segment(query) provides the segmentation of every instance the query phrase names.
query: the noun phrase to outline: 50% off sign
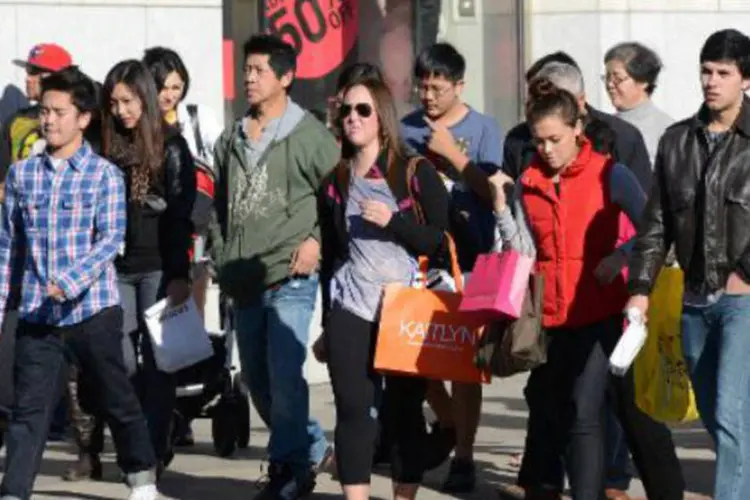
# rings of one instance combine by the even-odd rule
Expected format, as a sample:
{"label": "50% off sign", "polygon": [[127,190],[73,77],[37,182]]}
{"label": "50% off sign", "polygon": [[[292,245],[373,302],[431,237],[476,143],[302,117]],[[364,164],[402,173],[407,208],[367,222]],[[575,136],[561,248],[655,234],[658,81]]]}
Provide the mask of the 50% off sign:
{"label": "50% off sign", "polygon": [[296,78],[311,79],[325,76],[342,63],[356,43],[358,31],[358,0],[265,0],[265,15],[269,31],[279,36],[294,47],[298,54]]}

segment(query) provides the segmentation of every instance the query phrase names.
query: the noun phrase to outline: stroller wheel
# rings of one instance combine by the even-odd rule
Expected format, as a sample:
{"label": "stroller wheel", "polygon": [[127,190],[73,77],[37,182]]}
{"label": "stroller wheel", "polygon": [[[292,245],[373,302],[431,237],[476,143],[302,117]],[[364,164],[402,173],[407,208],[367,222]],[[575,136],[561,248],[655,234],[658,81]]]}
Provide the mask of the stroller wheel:
{"label": "stroller wheel", "polygon": [[235,418],[237,444],[238,448],[243,449],[248,448],[250,440],[250,408],[248,398],[240,386],[236,379],[232,389],[235,408],[234,416]]}
{"label": "stroller wheel", "polygon": [[214,448],[216,452],[220,457],[225,458],[229,457],[235,452],[237,439],[236,432],[236,420],[233,413],[234,407],[229,401],[222,399],[215,408],[212,415],[212,436]]}

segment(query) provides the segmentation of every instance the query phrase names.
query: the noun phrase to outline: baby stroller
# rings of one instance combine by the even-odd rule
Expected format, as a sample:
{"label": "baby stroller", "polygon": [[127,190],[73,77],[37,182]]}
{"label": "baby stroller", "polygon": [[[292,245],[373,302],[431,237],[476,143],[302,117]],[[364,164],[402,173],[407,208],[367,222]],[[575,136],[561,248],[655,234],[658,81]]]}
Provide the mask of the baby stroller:
{"label": "baby stroller", "polygon": [[215,451],[220,457],[231,457],[237,448],[243,449],[249,447],[250,435],[250,408],[247,393],[241,380],[238,363],[233,360],[234,346],[234,333],[228,313],[229,305],[223,302],[219,304],[218,290],[213,286],[208,291],[206,312],[210,326],[211,322],[210,306],[218,307],[220,313],[215,315],[220,331],[208,333],[215,353],[210,358],[177,372],[177,396],[173,438],[176,438],[176,431],[189,424],[192,420],[200,418],[211,418],[212,438]]}

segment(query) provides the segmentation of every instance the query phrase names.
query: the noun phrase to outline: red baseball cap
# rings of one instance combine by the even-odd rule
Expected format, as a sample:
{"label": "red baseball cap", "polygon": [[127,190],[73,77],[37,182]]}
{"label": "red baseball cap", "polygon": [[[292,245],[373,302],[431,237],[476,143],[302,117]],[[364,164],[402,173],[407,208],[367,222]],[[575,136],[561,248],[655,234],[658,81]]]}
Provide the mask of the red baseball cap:
{"label": "red baseball cap", "polygon": [[22,67],[27,68],[31,67],[51,72],[55,72],[72,65],[72,58],[69,52],[61,46],[51,43],[42,43],[34,46],[29,53],[27,60],[15,60],[14,63]]}

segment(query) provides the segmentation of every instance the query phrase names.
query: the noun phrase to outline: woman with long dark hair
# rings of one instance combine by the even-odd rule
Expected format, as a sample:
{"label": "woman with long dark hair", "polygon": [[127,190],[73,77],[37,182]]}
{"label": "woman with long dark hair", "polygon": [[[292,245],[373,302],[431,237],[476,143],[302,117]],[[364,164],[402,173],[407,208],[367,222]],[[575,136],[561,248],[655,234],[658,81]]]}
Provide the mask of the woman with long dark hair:
{"label": "woman with long dark hair", "polygon": [[[423,159],[419,159],[412,179],[407,175],[408,155],[402,145],[393,97],[384,82],[369,78],[346,87],[338,114],[339,126],[342,133],[342,160],[321,189],[320,221],[322,237],[321,283],[324,289],[325,347],[335,400],[337,419],[335,434],[338,474],[347,500],[367,499],[378,424],[378,405],[381,377],[373,371],[373,354],[384,287],[390,283],[410,284],[415,276],[417,255],[440,260],[445,254],[444,232],[448,229],[449,202],[447,193],[434,167]],[[392,434],[391,456],[395,498],[401,500],[414,499],[425,471],[424,453],[426,430],[422,408],[426,390],[426,379],[387,374],[384,401],[386,424]],[[412,204],[419,204],[425,220],[420,223]]]}
{"label": "woman with long dark hair", "polygon": [[108,74],[102,87],[102,146],[104,156],[122,169],[125,175],[128,195],[128,222],[125,246],[116,262],[118,281],[124,315],[124,333],[131,336],[142,360],[135,381],[148,422],[153,446],[160,464],[159,473],[172,459],[170,431],[175,398],[175,382],[172,375],[159,370],[154,359],[152,347],[144,322],[144,312],[165,295],[175,304],[184,302],[190,295],[190,270],[189,251],[192,244],[193,225],[191,218],[196,189],[193,160],[189,147],[178,131],[166,125],[158,103],[158,92],[152,76],[140,61],[130,60],[118,63]]}

